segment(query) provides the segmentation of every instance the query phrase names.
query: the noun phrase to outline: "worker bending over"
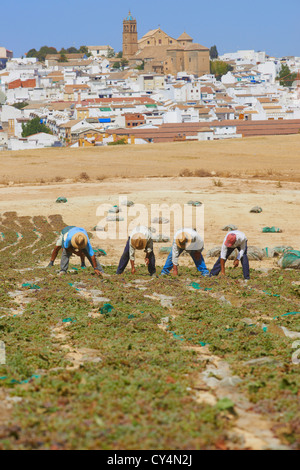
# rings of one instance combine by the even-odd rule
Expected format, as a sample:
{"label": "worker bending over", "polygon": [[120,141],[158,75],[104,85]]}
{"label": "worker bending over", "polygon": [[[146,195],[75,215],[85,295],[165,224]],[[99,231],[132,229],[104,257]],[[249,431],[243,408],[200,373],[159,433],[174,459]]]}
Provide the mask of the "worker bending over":
{"label": "worker bending over", "polygon": [[240,252],[234,262],[234,266],[236,269],[239,265],[240,260],[241,262],[244,276],[245,280],[250,280],[250,275],[249,262],[247,254],[247,240],[246,235],[242,232],[236,230],[228,233],[225,238],[221,250],[221,254],[210,273],[210,276],[218,276],[221,271],[221,276],[225,276],[225,264],[227,260],[236,248]]}
{"label": "worker bending over", "polygon": [[138,250],[139,251],[144,250],[145,254],[145,263],[148,268],[148,271],[151,277],[156,273],[155,260],[155,256],[153,250],[153,244],[152,233],[147,227],[143,226],[137,226],[130,235],[128,239],[122,256],[120,260],[117,272],[119,275],[123,273],[130,259],[131,267],[131,274],[136,274],[135,263],[135,251]]}
{"label": "worker bending over", "polygon": [[[53,267],[56,259],[60,250],[62,249],[65,238],[66,239],[68,232],[72,229],[76,227],[74,226],[66,226],[62,231],[57,241],[56,240],[56,245],[52,253],[50,261],[48,265],[48,267]],[[81,266],[82,268],[86,267],[85,262],[85,254],[81,252],[80,253],[76,253],[81,259]]]}
{"label": "worker bending over", "polygon": [[187,251],[190,255],[194,262],[198,271],[204,276],[208,276],[209,272],[206,266],[202,253],[204,249],[204,242],[203,240],[195,229],[188,228],[184,228],[177,231],[175,235],[171,251],[168,257],[164,267],[161,273],[163,275],[169,274],[173,267],[173,275],[177,276],[178,272],[179,258],[183,251]]}
{"label": "worker bending over", "polygon": [[78,227],[74,227],[68,231],[63,241],[63,250],[61,260],[60,274],[66,274],[69,266],[69,260],[73,254],[80,256],[81,260],[84,260],[84,256],[88,259],[91,265],[94,269],[96,275],[100,276],[104,276],[104,272],[102,267],[97,259],[93,250],[87,233],[85,229]]}

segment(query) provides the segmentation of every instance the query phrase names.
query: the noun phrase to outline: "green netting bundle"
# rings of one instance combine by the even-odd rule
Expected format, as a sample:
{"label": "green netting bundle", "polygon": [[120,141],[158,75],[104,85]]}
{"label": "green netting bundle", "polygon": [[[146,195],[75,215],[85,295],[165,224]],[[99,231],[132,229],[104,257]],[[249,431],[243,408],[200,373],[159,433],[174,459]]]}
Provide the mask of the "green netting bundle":
{"label": "green netting bundle", "polygon": [[122,204],[120,205],[128,206],[126,207],[130,207],[134,206],[134,202],[132,201],[124,201],[120,203]]}
{"label": "green netting bundle", "polygon": [[102,249],[94,249],[94,251],[96,254],[96,255],[100,257],[101,256],[107,256],[107,253]]}
{"label": "green netting bundle", "polygon": [[271,248],[267,247],[263,249],[264,256],[268,258],[273,258],[274,256],[274,250]]}
{"label": "green netting bundle", "polygon": [[220,256],[221,250],[221,246],[219,247],[215,247],[208,251],[207,256],[207,257],[214,258],[218,258]]}
{"label": "green netting bundle", "polygon": [[283,254],[288,251],[293,251],[293,249],[292,247],[284,246],[279,246],[277,247],[271,248],[267,247],[263,249],[264,255],[265,257],[269,258],[273,258],[281,256]]}
{"label": "green netting bundle", "polygon": [[250,212],[251,213],[262,213],[263,211],[263,209],[261,207],[257,206],[256,206],[252,208]]}
{"label": "green netting bundle", "polygon": [[279,247],[274,247],[274,250],[275,254],[282,254],[288,251],[293,251],[293,247],[287,246],[277,246]]}
{"label": "green netting bundle", "polygon": [[56,201],[56,203],[66,203],[68,202],[67,198],[63,197],[58,197]]}
{"label": "green netting bundle", "polygon": [[110,304],[106,303],[100,310],[100,313],[103,315],[107,315],[107,314],[112,312],[113,309],[114,311],[114,307]]}
{"label": "green netting bundle", "polygon": [[170,253],[172,251],[172,247],[163,247],[161,248],[160,248],[159,252],[162,253]]}
{"label": "green netting bundle", "polygon": [[230,225],[225,225],[227,226],[223,227],[222,231],[234,231],[239,229],[233,224],[228,224]]}
{"label": "green netting bundle", "polygon": [[189,200],[188,205],[195,207],[197,207],[202,206],[202,202],[198,201],[190,201]]}
{"label": "green netting bundle", "polygon": [[295,269],[300,269],[300,251],[295,250],[291,250],[284,253],[283,257],[279,261],[279,265],[284,269],[290,268]]}
{"label": "green netting bundle", "polygon": [[168,236],[164,235],[154,235],[152,238],[154,242],[159,243],[165,243],[170,242],[170,238]]}
{"label": "green netting bundle", "polygon": [[110,208],[108,212],[110,213],[114,213],[116,214],[122,211],[122,209],[118,206],[117,205],[113,206],[111,209]]}
{"label": "green netting bundle", "polygon": [[261,249],[255,246],[249,246],[248,249],[248,258],[249,260],[258,261],[262,260],[264,257],[264,251]]}
{"label": "green netting bundle", "polygon": [[264,227],[262,230],[263,233],[282,233],[282,230],[280,228],[274,227]]}

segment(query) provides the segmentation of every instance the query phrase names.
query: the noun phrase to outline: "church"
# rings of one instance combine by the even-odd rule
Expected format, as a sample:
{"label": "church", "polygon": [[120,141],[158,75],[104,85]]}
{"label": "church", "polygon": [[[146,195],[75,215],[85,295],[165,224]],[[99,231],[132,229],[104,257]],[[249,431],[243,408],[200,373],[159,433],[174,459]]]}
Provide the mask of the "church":
{"label": "church", "polygon": [[185,31],[180,37],[176,39],[170,36],[159,28],[149,31],[138,41],[137,22],[130,12],[123,22],[123,57],[128,60],[130,65],[133,67],[144,63],[144,70],[148,73],[153,73],[170,74],[175,75],[179,72],[185,72],[200,76],[210,73],[210,56],[209,49],[199,44],[193,42],[193,40]]}

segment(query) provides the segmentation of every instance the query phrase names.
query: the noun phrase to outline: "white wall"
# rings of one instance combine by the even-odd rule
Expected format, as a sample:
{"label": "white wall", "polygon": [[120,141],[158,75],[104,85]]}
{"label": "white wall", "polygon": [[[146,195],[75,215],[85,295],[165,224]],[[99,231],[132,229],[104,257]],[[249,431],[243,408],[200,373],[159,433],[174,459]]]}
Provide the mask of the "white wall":
{"label": "white wall", "polygon": [[6,123],[10,119],[22,118],[22,112],[19,110],[11,106],[5,105],[3,105],[2,110],[1,117],[1,121]]}

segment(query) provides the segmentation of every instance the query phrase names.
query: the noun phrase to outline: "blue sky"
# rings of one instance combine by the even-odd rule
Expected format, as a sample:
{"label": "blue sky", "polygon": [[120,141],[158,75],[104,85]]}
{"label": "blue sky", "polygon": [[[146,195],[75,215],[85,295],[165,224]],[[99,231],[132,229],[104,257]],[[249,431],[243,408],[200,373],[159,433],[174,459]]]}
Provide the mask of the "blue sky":
{"label": "blue sky", "polygon": [[216,44],[220,54],[243,49],[265,50],[268,54],[277,56],[292,55],[300,56],[300,30],[299,26],[300,8],[300,0],[227,0],[202,1],[196,0],[151,0],[149,3],[141,0],[121,0],[103,1],[103,0],[84,2],[77,0],[68,1],[56,0],[45,2],[34,0],[16,0],[12,2],[7,1],[1,5],[0,16],[0,45],[13,50],[15,57],[22,55],[31,48],[39,49],[43,45],[53,46],[57,48],[84,45],[110,45],[117,51],[122,50],[122,22],[130,8],[133,16],[137,18],[139,39],[147,32],[160,26],[168,34],[176,38],[185,30],[197,42],[208,47]]}

